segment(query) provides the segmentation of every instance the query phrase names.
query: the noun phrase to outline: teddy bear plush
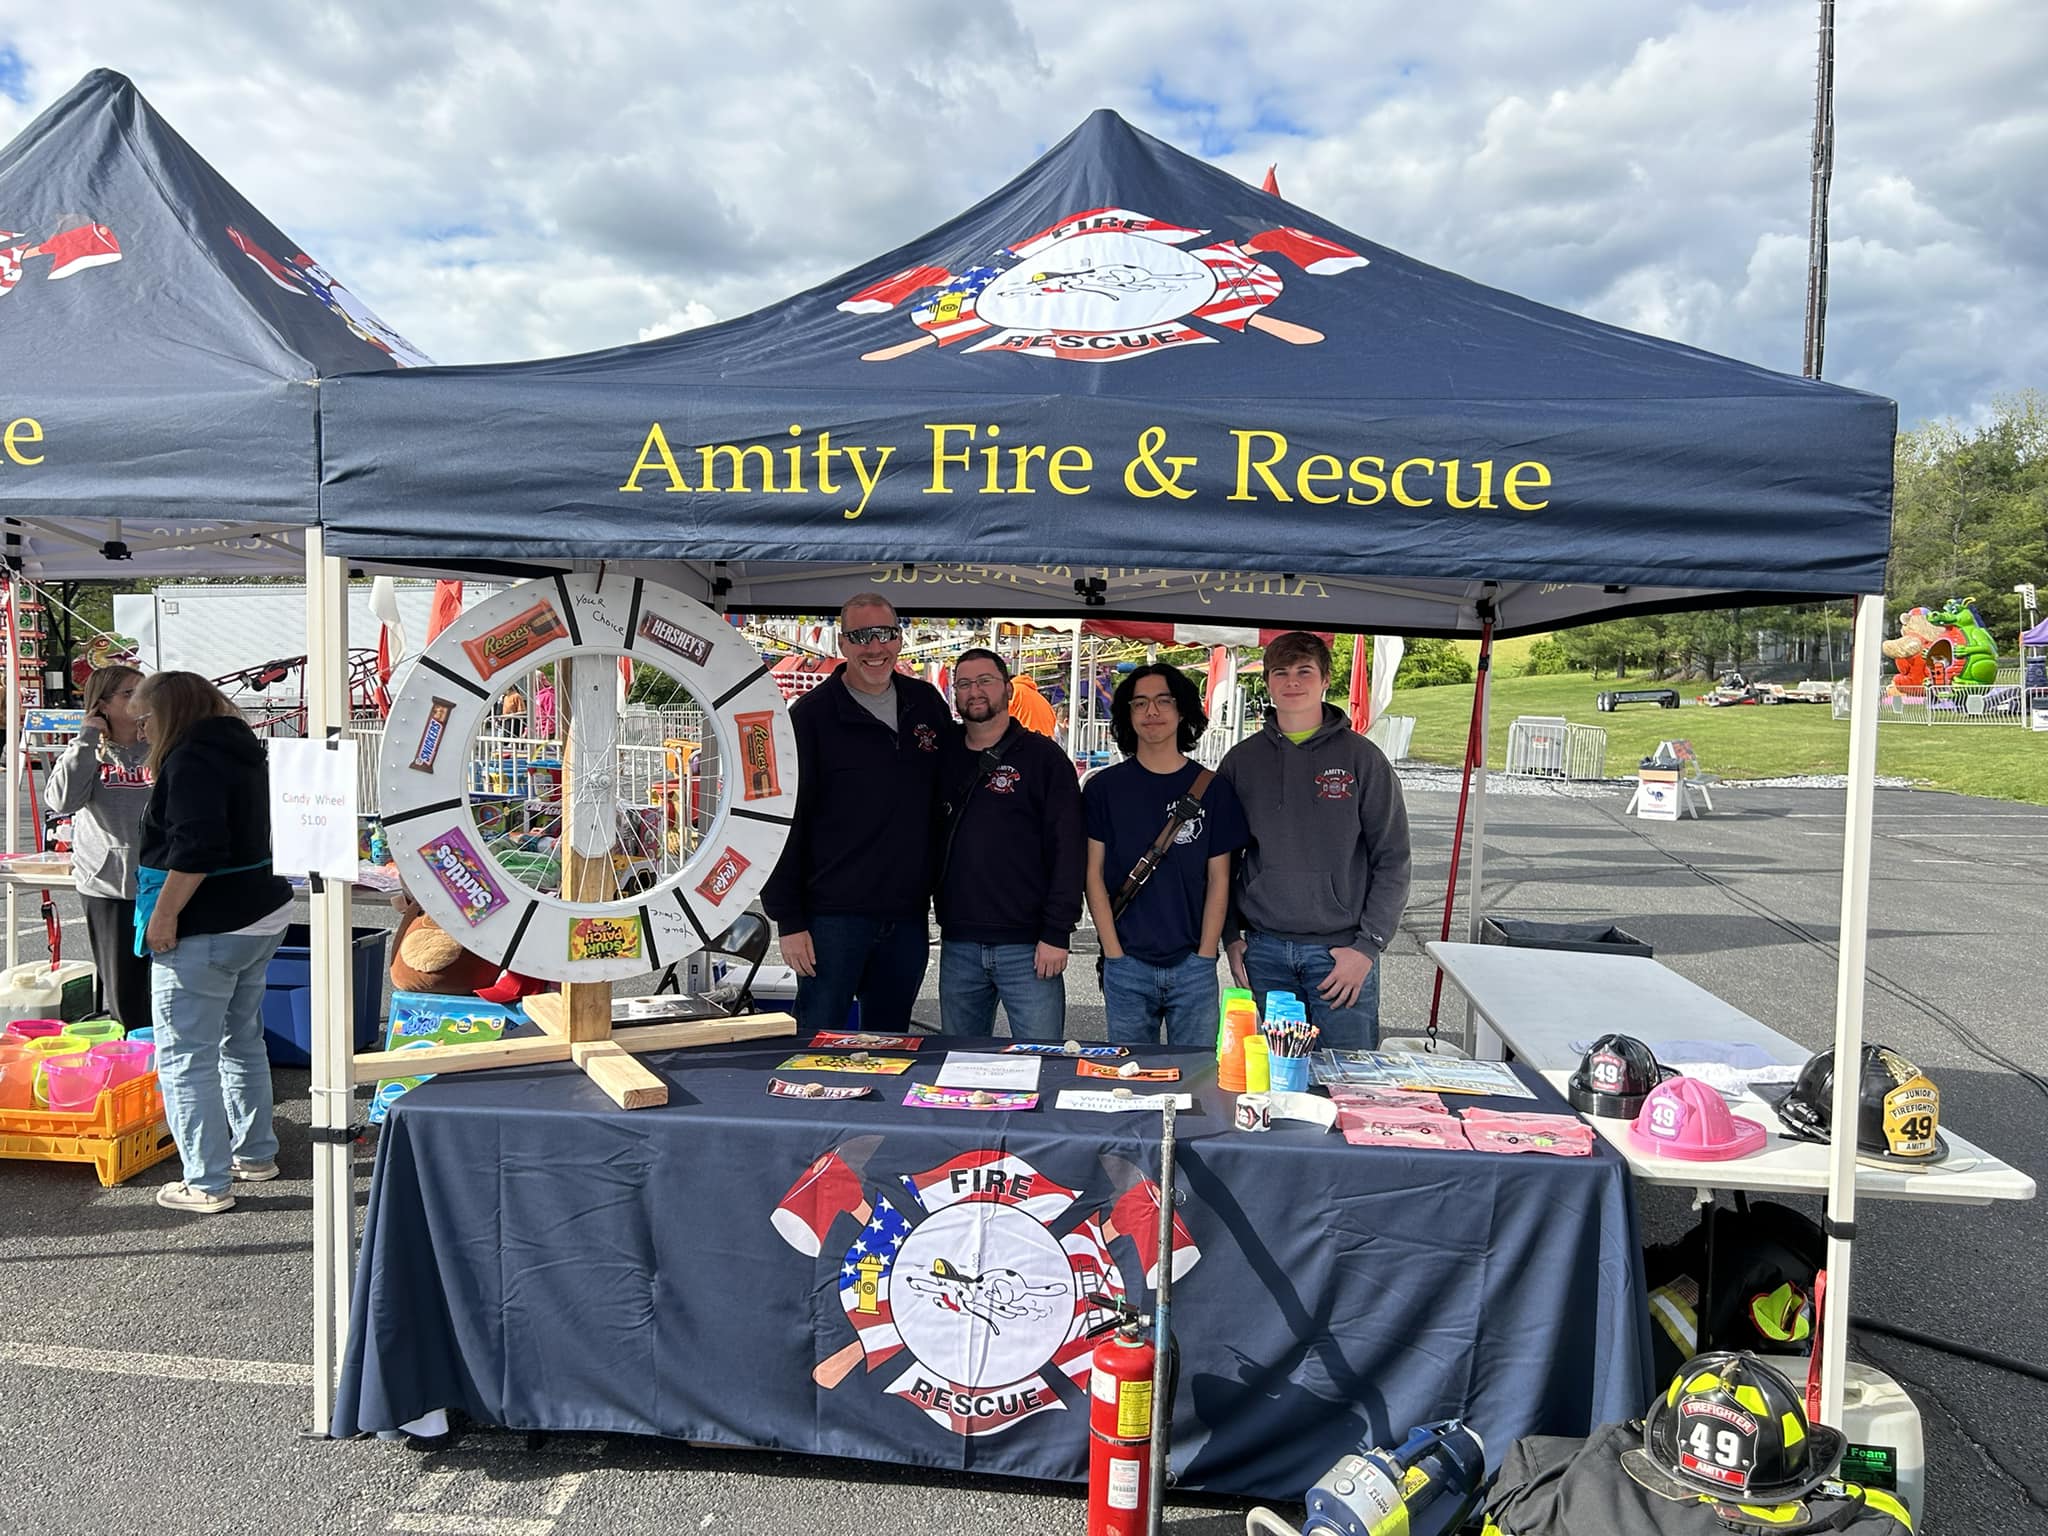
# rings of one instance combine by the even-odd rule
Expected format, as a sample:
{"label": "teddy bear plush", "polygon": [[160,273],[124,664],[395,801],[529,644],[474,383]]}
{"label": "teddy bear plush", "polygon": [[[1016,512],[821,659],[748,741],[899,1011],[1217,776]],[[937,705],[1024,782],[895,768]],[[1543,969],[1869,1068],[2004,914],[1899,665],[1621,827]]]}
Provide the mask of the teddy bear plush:
{"label": "teddy bear plush", "polygon": [[492,986],[501,978],[498,966],[466,949],[431,918],[406,891],[400,890],[391,897],[400,917],[389,973],[395,990],[467,997]]}

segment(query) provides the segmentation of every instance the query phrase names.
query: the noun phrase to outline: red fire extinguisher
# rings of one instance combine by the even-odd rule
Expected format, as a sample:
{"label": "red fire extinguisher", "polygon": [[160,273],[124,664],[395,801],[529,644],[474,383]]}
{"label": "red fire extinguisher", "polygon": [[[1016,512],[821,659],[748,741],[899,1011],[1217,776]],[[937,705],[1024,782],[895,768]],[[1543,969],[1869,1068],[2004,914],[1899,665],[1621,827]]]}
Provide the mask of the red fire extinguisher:
{"label": "red fire extinguisher", "polygon": [[1118,1315],[1102,1327],[1107,1333],[1093,1352],[1090,1393],[1090,1450],[1087,1536],[1144,1536],[1147,1522],[1148,1469],[1153,1422],[1154,1342],[1145,1336],[1143,1315],[1124,1304],[1093,1298],[1105,1305],[1115,1305]]}

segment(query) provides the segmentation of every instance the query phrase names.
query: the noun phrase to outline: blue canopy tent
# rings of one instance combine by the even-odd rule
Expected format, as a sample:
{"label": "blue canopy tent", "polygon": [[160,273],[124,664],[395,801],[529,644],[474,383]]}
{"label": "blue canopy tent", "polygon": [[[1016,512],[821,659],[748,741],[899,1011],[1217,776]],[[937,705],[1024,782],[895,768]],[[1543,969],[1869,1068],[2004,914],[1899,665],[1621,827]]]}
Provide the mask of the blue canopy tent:
{"label": "blue canopy tent", "polygon": [[[0,349],[9,388],[0,412],[0,552],[11,578],[118,581],[155,576],[302,576],[318,550],[319,380],[350,369],[389,369],[428,361],[226,182],[120,74],[91,72],[0,151]],[[346,1295],[351,1235],[346,1201],[318,1242],[316,1318],[331,1316],[330,1287]],[[345,889],[314,899],[339,915],[322,929],[341,935],[338,950],[315,954],[316,980],[347,963],[348,910]],[[348,1123],[346,1078],[338,1095],[315,1089],[314,1134]],[[315,717],[347,720],[346,676],[336,696],[314,695]],[[345,1147],[323,1140],[315,1158],[347,1186]],[[7,797],[7,849],[18,847],[18,796]],[[8,659],[9,741],[16,741],[14,662]],[[7,886],[8,945],[13,946],[18,886]],[[316,616],[336,592],[314,583]],[[331,1382],[315,1380],[315,1404],[331,1400]]]}
{"label": "blue canopy tent", "polygon": [[344,370],[388,368],[427,361],[240,195],[160,117],[127,78],[103,69],[87,75],[0,151],[0,345],[11,387],[0,427],[0,553],[32,577],[102,579],[177,574],[261,575],[302,571],[296,532],[317,519],[318,379]]}
{"label": "blue canopy tent", "polygon": [[707,600],[748,611],[816,611],[851,583],[884,586],[908,612],[1036,612],[1446,634],[1476,633],[1486,603],[1502,635],[1654,609],[1881,591],[1890,530],[1892,403],[1614,328],[1469,282],[1354,235],[1098,112],[1011,184],[938,229],[805,293],[730,323],[577,358],[340,379],[323,390],[323,517],[335,553],[428,563],[651,559]]}
{"label": "blue canopy tent", "polygon": [[[727,611],[824,612],[860,588],[880,588],[907,614],[1035,614],[1457,635],[1526,632],[1658,609],[1859,597],[1837,1044],[1853,1056],[1861,1039],[1876,681],[1891,511],[1893,404],[1617,329],[1472,283],[1376,245],[1099,113],[983,203],[882,257],[759,313],[668,339],[560,360],[338,378],[322,389],[322,516],[329,553],[352,560],[531,574],[602,561],[646,571]],[[1840,1410],[1855,1148],[1845,1140],[1833,1160],[1826,1410]],[[341,1050],[346,1001],[328,997],[321,1030]],[[1844,1073],[1834,1116],[1851,1124],[1853,1075]]]}

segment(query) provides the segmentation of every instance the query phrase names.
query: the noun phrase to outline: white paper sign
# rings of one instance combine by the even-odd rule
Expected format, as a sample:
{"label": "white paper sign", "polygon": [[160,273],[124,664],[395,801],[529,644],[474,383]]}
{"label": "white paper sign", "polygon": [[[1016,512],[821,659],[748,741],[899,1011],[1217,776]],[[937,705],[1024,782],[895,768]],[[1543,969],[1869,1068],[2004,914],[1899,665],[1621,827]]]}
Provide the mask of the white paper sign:
{"label": "white paper sign", "polygon": [[1042,1059],[1036,1056],[961,1052],[948,1052],[936,1080],[938,1087],[1034,1091],[1039,1085]]}
{"label": "white paper sign", "polygon": [[344,738],[331,748],[320,741],[279,738],[269,742],[270,810],[274,869],[282,875],[316,875],[352,882],[358,871],[358,743]]}
{"label": "white paper sign", "polygon": [[1055,1108],[1076,1111],[1110,1113],[1138,1110],[1159,1111],[1170,1097],[1178,1110],[1192,1110],[1193,1096],[1189,1094],[1144,1094],[1132,1093],[1126,1097],[1114,1090],[1076,1089],[1062,1089],[1057,1096]]}

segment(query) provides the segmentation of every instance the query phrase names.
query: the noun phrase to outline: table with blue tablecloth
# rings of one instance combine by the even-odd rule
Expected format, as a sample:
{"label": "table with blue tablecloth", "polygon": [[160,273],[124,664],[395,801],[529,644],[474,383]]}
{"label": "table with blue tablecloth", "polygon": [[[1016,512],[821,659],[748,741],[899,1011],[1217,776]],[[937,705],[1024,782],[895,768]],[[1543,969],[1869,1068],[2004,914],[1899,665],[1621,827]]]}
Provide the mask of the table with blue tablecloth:
{"label": "table with blue tablecloth", "polygon": [[[1001,1043],[929,1040],[902,1077],[778,1071],[799,1042],[751,1042],[642,1057],[670,1086],[667,1107],[624,1113],[570,1065],[442,1075],[396,1102],[378,1149],[333,1433],[389,1430],[443,1407],[513,1429],[636,1433],[943,1468],[1084,1480],[1090,1330],[1107,1315],[1095,1298],[1122,1296],[1148,1308],[1160,1264],[1157,1113],[1097,1114],[1051,1107],[1061,1088],[1114,1089],[1061,1058],[1043,1063],[1040,1108],[1009,1113],[905,1106],[909,1085],[933,1081],[949,1049],[999,1050]],[[1180,1374],[1174,1403],[1173,1466],[1183,1488],[1291,1499],[1358,1442],[1390,1443],[1415,1422],[1465,1415],[1497,1456],[1524,1433],[1572,1434],[1644,1411],[1650,1391],[1648,1326],[1629,1174],[1604,1143],[1587,1158],[1351,1146],[1337,1132],[1287,1120],[1265,1133],[1238,1131],[1208,1051],[1143,1050],[1145,1065],[1179,1065],[1194,1107],[1178,1116],[1179,1220],[1171,1247]],[[870,1097],[834,1102],[769,1096],[771,1077],[876,1089]],[[1459,1100],[1498,1108],[1563,1112],[1554,1090],[1525,1073],[1539,1100]]]}

